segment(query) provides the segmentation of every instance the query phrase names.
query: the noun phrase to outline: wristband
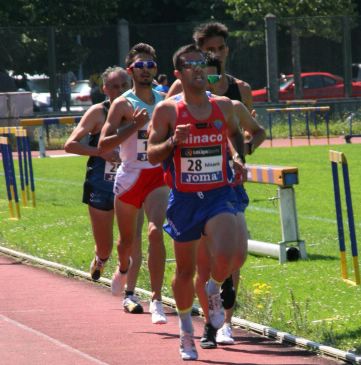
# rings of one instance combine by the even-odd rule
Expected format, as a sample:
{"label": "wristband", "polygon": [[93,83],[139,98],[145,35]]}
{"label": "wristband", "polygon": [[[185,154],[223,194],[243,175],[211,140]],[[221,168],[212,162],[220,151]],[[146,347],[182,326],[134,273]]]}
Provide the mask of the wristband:
{"label": "wristband", "polygon": [[173,136],[172,134],[169,138],[172,145],[174,148],[176,145],[176,144],[173,138]]}

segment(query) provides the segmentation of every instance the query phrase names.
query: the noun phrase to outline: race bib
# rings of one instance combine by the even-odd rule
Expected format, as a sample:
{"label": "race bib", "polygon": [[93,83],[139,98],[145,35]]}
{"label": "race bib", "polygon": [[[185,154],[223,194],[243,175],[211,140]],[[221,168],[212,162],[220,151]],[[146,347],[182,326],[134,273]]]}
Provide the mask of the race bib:
{"label": "race bib", "polygon": [[107,181],[114,182],[117,170],[120,165],[120,163],[106,161],[105,164],[104,176],[104,180]]}
{"label": "race bib", "polygon": [[137,135],[137,160],[142,161],[146,161],[148,160],[147,155],[147,145],[148,135],[147,130],[138,130]]}
{"label": "race bib", "polygon": [[192,147],[182,148],[180,153],[181,157],[181,182],[184,184],[209,184],[223,182],[224,178],[222,168],[222,150],[221,146],[212,146],[210,147]]}

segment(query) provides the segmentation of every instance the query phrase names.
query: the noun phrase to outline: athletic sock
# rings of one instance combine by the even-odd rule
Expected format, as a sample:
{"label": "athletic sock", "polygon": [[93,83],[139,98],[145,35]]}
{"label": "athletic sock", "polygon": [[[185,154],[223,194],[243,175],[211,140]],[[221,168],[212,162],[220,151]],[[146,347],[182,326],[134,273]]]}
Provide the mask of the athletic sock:
{"label": "athletic sock", "polygon": [[218,282],[211,277],[208,281],[207,288],[208,295],[209,294],[216,294],[220,293],[220,289],[222,284],[222,282]]}
{"label": "athletic sock", "polygon": [[190,308],[186,310],[176,310],[178,311],[179,321],[179,326],[182,332],[193,333],[193,329],[191,313],[192,308]]}

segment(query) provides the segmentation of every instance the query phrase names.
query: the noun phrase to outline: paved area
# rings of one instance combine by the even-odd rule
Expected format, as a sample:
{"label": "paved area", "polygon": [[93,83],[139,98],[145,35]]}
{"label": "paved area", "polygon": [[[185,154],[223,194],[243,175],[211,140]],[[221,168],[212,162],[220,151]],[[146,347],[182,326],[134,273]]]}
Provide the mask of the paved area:
{"label": "paved area", "polygon": [[[173,308],[168,308],[168,323],[164,325],[152,325],[147,302],[143,303],[146,310],[145,314],[137,315],[128,314],[123,311],[120,298],[111,296],[109,288],[81,279],[66,277],[42,268],[30,266],[0,254],[0,363],[8,365],[37,365],[41,364],[64,365],[110,364],[155,365],[184,364],[178,353],[178,320]],[[198,363],[223,365],[242,364],[246,365],[255,364],[298,364],[307,365],[311,364],[332,365],[341,363],[330,359],[322,358],[312,353],[279,343],[243,330],[235,330],[236,345],[230,346],[221,346],[212,350],[203,350],[198,346],[203,327],[201,318],[195,316],[194,321],[199,356]]]}

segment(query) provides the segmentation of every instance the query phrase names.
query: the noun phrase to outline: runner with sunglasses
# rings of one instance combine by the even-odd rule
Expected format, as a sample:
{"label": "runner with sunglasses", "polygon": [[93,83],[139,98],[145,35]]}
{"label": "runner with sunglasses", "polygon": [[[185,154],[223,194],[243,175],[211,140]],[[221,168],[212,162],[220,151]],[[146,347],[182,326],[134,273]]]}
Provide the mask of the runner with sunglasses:
{"label": "runner with sunglasses", "polygon": [[183,360],[196,360],[198,356],[195,346],[191,314],[195,291],[193,279],[196,265],[197,247],[202,234],[209,236],[209,249],[211,253],[211,274],[206,286],[210,321],[215,328],[220,328],[224,321],[224,312],[220,296],[220,288],[223,281],[244,262],[245,249],[241,248],[238,234],[236,197],[230,181],[234,178],[228,163],[227,151],[229,142],[235,152],[234,168],[237,173],[242,174],[243,139],[233,113],[232,101],[227,98],[214,96],[209,97],[206,91],[207,84],[205,70],[206,65],[203,54],[193,44],[179,49],[173,56],[174,74],[182,82],[183,94],[178,98],[170,98],[161,103],[155,108],[150,126],[150,133],[148,143],[148,153],[149,161],[154,164],[163,162],[167,182],[171,189],[167,211],[167,223],[164,230],[173,238],[176,263],[175,275],[173,281],[173,291],[179,318],[180,330],[180,355]]}
{"label": "runner with sunglasses", "polygon": [[[65,152],[89,156],[83,194],[83,203],[87,204],[95,243],[95,256],[90,265],[90,275],[93,280],[99,280],[105,265],[112,251],[113,243],[114,197],[113,188],[116,169],[120,163],[119,152],[117,148],[105,153],[100,154],[97,147],[101,129],[106,119],[111,103],[119,96],[130,88],[130,79],[126,71],[122,68],[114,66],[106,69],[102,75],[103,92],[109,98],[106,101],[95,104],[88,109],[66,142],[65,147]],[[135,246],[140,246],[141,240],[141,229],[143,222],[143,214],[140,214]],[[136,278],[138,274],[140,263],[137,262],[132,270],[130,277]],[[81,142],[84,137],[88,137],[88,145]]]}
{"label": "runner with sunglasses", "polygon": [[[119,259],[119,264],[112,278],[112,294],[120,295],[126,283],[129,269],[134,263],[132,255],[132,248],[136,235],[137,219],[143,205],[148,221],[148,233],[149,249],[148,264],[152,297],[149,309],[152,315],[152,322],[158,324],[166,323],[167,319],[163,311],[161,291],[163,282],[165,266],[165,251],[162,228],[167,204],[168,190],[164,182],[162,169],[160,165],[154,166],[148,162],[147,153],[147,127],[154,108],[165,97],[152,89],[152,82],[157,72],[156,55],[152,46],[140,42],[130,50],[125,61],[128,73],[133,81],[133,88],[114,101],[109,111],[108,116],[100,136],[98,148],[102,151],[110,150],[120,145],[121,164],[117,171],[114,187],[115,199],[115,209],[119,231],[119,238],[117,246]],[[131,300],[135,305],[138,299],[127,289],[123,303],[125,309]]]}
{"label": "runner with sunglasses", "polygon": [[[205,321],[204,333],[200,341],[200,347],[207,349],[216,348],[218,344],[234,344],[234,340],[232,334],[231,322],[239,278],[239,269],[233,274],[234,278],[235,288],[233,288],[233,280],[228,279],[223,283],[222,288],[221,296],[223,300],[223,305],[225,309],[225,324],[218,330],[213,327],[210,322],[208,312],[207,297],[204,288],[205,284],[209,278],[210,270],[210,263],[207,240],[207,237],[203,237],[198,249],[197,264],[196,289],[198,298],[204,313]],[[244,155],[249,154],[264,141],[266,135],[264,129],[252,116],[243,103],[238,100],[232,100],[233,105],[236,117],[242,130],[250,136],[251,140],[245,144]],[[212,53],[208,53],[206,58],[207,62],[207,66],[206,70],[208,83],[208,90],[214,94],[218,95],[218,88],[220,83],[221,63],[218,57]],[[239,220],[239,224],[241,233],[240,238],[243,246],[247,246],[247,229],[244,214],[245,210],[248,205],[249,200],[243,185],[236,185],[234,188],[237,195],[239,212],[237,216]],[[250,149],[249,143],[253,143]]]}

